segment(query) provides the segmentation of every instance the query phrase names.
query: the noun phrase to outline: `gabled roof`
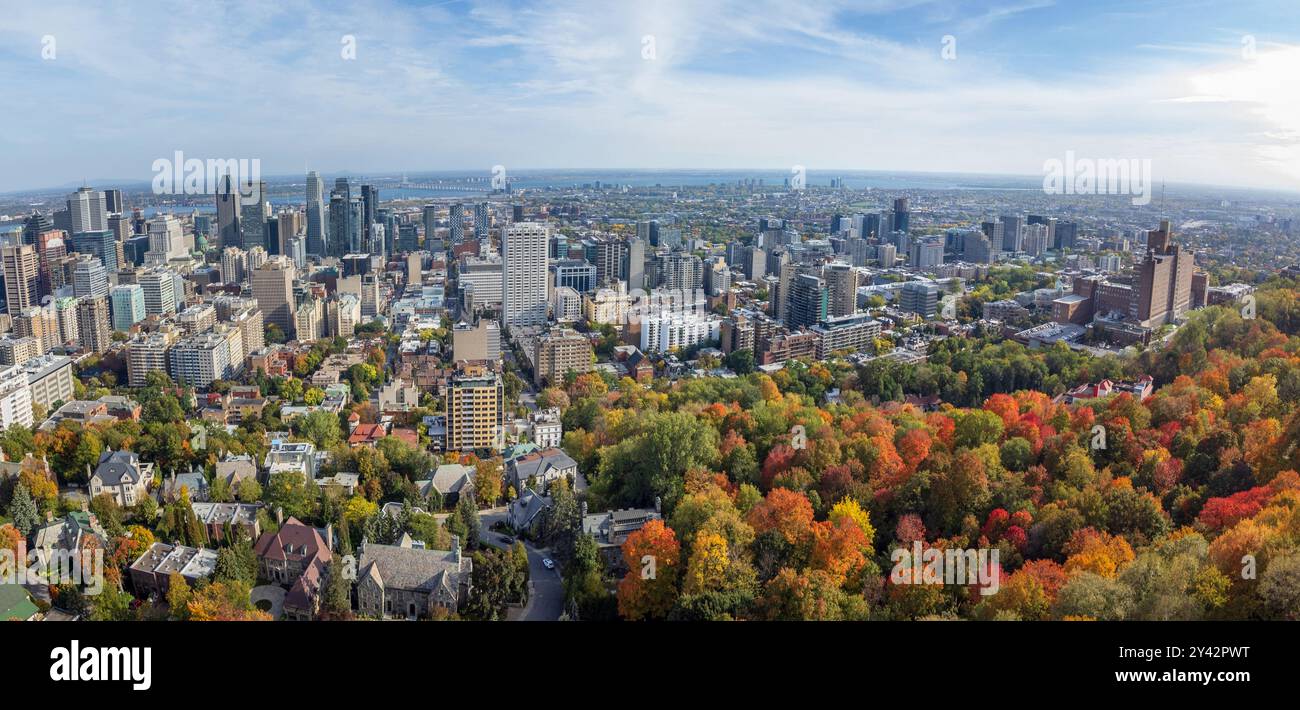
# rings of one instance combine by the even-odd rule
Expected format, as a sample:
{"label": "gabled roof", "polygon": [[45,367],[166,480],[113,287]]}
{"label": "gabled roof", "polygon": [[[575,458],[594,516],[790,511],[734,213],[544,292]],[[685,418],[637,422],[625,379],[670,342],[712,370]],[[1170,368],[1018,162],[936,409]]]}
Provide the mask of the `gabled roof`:
{"label": "gabled roof", "polygon": [[94,477],[98,478],[103,486],[117,486],[122,484],[124,480],[130,483],[136,483],[140,480],[139,471],[139,459],[135,452],[124,450],[114,452],[109,450],[100,455],[97,467],[94,473]]}
{"label": "gabled roof", "polygon": [[304,524],[291,516],[276,533],[264,533],[259,539],[255,547],[258,557],[274,560],[296,560],[318,558],[322,562],[330,562],[331,553],[318,531],[313,527]]}

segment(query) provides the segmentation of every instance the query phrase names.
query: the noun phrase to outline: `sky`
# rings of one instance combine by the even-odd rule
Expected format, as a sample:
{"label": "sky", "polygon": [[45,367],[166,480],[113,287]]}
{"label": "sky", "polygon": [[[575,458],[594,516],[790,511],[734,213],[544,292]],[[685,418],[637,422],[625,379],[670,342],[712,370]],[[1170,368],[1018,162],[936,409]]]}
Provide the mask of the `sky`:
{"label": "sky", "polygon": [[151,179],[154,161],[182,150],[187,158],[260,159],[263,175],[349,171],[355,173],[548,168],[786,168],[1043,175],[1045,161],[1066,157],[1151,159],[1153,180],[1300,190],[1300,4],[1292,0],[994,0],[980,3],[943,0],[623,0],[524,2],[308,2],[304,0],[102,3],[4,0],[0,24],[0,192],[112,179]]}

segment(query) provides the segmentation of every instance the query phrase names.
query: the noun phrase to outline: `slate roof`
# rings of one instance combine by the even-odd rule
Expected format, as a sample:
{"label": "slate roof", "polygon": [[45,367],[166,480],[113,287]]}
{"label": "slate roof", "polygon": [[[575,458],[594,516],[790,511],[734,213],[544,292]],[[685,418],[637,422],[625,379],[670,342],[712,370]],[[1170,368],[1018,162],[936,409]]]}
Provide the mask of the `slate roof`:
{"label": "slate roof", "polygon": [[473,467],[457,464],[443,464],[436,469],[431,480],[433,488],[445,495],[449,493],[459,492],[467,485],[471,485],[477,470]]}
{"label": "slate roof", "polygon": [[110,450],[101,454],[94,475],[99,478],[103,486],[120,486],[125,476],[129,477],[132,483],[136,483],[141,479],[138,471],[139,461],[137,454],[131,451],[121,450],[115,452]]}
{"label": "slate roof", "polygon": [[362,548],[359,564],[363,577],[370,576],[380,580],[384,589],[399,589],[424,592],[429,592],[439,588],[454,590],[463,579],[467,582],[472,569],[472,560],[457,551],[430,550],[411,547],[365,543]]}

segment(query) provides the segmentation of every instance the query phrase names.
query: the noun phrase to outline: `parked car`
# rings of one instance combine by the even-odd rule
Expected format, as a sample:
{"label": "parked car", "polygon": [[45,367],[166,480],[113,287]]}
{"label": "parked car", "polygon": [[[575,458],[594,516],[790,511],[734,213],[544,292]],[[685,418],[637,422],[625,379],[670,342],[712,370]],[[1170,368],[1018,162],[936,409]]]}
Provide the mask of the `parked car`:
{"label": "parked car", "polygon": [[549,569],[554,569],[555,565],[551,559],[547,558],[543,559],[542,563],[546,569],[551,570]]}

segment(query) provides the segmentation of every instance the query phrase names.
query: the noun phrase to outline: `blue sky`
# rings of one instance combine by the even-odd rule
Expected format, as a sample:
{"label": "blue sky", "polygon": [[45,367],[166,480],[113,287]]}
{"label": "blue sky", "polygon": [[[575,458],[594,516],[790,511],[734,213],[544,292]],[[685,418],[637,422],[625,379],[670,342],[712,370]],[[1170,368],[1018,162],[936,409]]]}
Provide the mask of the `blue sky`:
{"label": "blue sky", "polygon": [[[90,180],[150,178],[152,161],[181,149],[190,158],[260,158],[264,174],[349,170],[357,173],[448,169],[626,167],[863,169],[1041,174],[1044,161],[1065,156],[1151,159],[1155,180],[1300,189],[1300,5],[1292,1],[1008,0],[1004,2],[731,0],[556,2],[198,2],[73,4],[23,2],[0,13],[0,90],[9,100],[0,120],[0,192]],[[355,59],[343,59],[344,36],[355,37]],[[956,57],[944,59],[945,35]],[[53,37],[54,58],[41,57]]]}

